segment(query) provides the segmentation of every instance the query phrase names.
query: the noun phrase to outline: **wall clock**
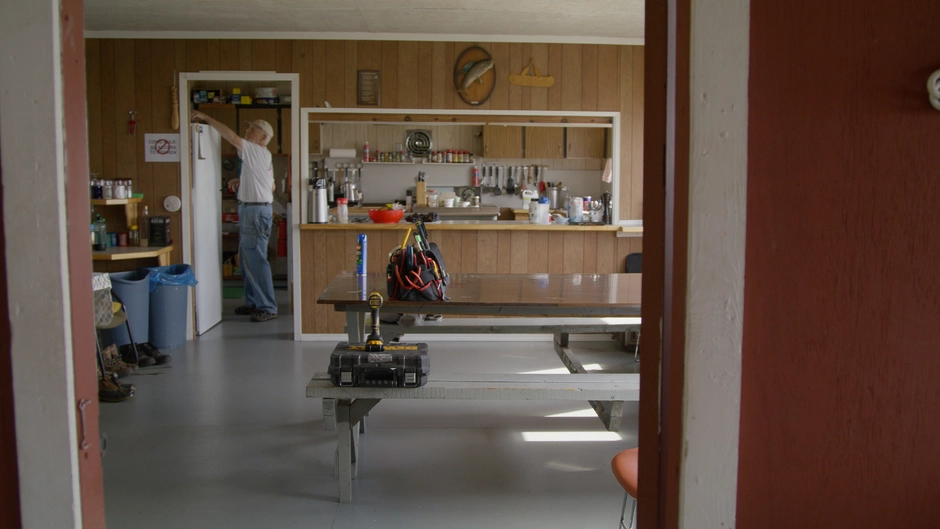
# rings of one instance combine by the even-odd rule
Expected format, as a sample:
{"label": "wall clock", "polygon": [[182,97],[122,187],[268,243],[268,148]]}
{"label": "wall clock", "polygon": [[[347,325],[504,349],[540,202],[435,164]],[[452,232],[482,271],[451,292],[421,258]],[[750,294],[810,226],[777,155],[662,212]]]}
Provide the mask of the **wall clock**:
{"label": "wall clock", "polygon": [[463,51],[455,62],[454,71],[454,83],[457,94],[467,105],[478,106],[487,101],[495,87],[496,67],[491,55],[484,48],[473,46]]}

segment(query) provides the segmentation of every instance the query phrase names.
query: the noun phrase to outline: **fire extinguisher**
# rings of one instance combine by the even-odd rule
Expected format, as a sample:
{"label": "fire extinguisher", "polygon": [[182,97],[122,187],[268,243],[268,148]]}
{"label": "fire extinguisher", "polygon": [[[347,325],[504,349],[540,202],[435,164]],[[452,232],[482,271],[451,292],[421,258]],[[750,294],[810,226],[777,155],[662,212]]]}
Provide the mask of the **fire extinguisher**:
{"label": "fire extinguisher", "polygon": [[132,110],[133,111],[129,111],[130,117],[128,124],[128,135],[136,135],[136,131],[137,125],[136,116],[137,112]]}

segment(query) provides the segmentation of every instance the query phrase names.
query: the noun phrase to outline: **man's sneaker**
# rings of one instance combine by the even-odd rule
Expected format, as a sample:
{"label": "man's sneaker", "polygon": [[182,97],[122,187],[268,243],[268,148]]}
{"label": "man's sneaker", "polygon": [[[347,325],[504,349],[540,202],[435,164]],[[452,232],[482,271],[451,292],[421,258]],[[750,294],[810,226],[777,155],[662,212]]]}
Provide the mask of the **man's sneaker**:
{"label": "man's sneaker", "polygon": [[263,322],[271,320],[277,318],[278,315],[275,313],[271,313],[264,311],[258,311],[251,315],[250,321],[255,322]]}
{"label": "man's sneaker", "polygon": [[119,351],[122,361],[129,365],[135,365],[139,367],[148,367],[156,364],[156,360],[141,351],[138,344],[137,354],[135,355],[133,344],[126,344],[119,347]]}
{"label": "man's sneaker", "polygon": [[258,310],[254,307],[250,307],[243,305],[238,307],[234,310],[235,314],[240,315],[253,315]]}
{"label": "man's sneaker", "polygon": [[173,359],[168,355],[161,352],[149,342],[145,342],[137,344],[138,350],[142,355],[153,359],[156,365],[161,365],[169,362]]}

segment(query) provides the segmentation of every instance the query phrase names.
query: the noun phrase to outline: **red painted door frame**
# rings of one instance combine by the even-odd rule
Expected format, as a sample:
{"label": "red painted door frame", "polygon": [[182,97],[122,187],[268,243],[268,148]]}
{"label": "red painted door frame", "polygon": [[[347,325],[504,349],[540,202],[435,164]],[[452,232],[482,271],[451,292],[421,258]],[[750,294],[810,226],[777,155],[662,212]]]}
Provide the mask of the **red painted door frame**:
{"label": "red painted door frame", "polygon": [[679,499],[679,479],[682,431],[682,405],[684,390],[685,309],[687,268],[689,165],[689,0],[669,0],[665,2],[647,0],[645,8],[644,187],[644,268],[643,272],[641,388],[639,430],[640,443],[638,525],[642,529],[672,529],[678,527]]}
{"label": "red painted door frame", "polygon": [[75,448],[79,453],[79,465],[83,527],[91,529],[104,529],[105,522],[102,474],[99,439],[96,361],[91,278],[92,274],[92,259],[87,228],[90,218],[86,100],[83,0],[61,0],[60,9],[65,151],[65,183],[68,236],[69,284],[71,304],[71,318],[76,406],[83,401],[89,402],[82,413],[78,413],[78,432],[89,432],[88,449]]}

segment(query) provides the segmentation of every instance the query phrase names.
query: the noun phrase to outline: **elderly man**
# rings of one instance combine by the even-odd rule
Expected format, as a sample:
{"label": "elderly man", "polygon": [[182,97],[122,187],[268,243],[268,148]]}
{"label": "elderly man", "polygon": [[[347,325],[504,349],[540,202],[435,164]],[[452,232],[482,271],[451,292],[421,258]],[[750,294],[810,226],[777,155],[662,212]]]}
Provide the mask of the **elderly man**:
{"label": "elderly man", "polygon": [[274,185],[272,157],[266,146],[273,137],[273,129],[268,122],[261,119],[246,123],[245,138],[240,137],[232,129],[201,112],[193,111],[192,121],[203,121],[217,130],[223,138],[234,146],[242,163],[240,178],[231,180],[228,185],[232,191],[237,191],[239,222],[239,263],[244,280],[245,301],[243,305],[235,309],[236,314],[251,315],[252,322],[263,322],[276,318],[278,310],[274,295],[272,276],[270,266],[267,260],[267,248],[273,221],[272,207]]}

